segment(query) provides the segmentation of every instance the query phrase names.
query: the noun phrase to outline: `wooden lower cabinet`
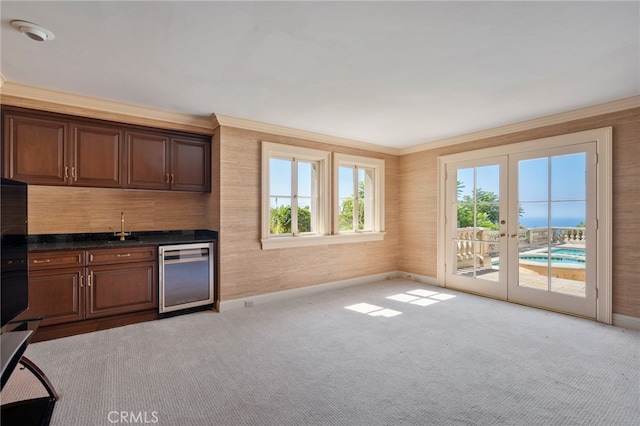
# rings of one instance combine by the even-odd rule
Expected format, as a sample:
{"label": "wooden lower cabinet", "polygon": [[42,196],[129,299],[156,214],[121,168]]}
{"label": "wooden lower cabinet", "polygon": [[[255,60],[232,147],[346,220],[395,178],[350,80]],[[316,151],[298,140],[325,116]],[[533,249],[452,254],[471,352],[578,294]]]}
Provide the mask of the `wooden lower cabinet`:
{"label": "wooden lower cabinet", "polygon": [[88,294],[86,304],[86,318],[92,318],[158,308],[158,300],[156,268],[157,263],[153,262],[144,263],[133,263],[122,265],[106,265],[87,268],[87,273],[90,284],[87,288]]}
{"label": "wooden lower cabinet", "polygon": [[29,308],[19,317],[24,319],[38,317],[43,317],[42,326],[78,321],[84,319],[85,305],[84,289],[82,283],[85,268],[69,268],[67,269],[37,270],[29,272]]}
{"label": "wooden lower cabinet", "polygon": [[34,341],[44,340],[157,318],[158,302],[158,286],[157,247],[153,246],[138,247],[44,252],[30,253],[29,264],[29,308],[17,318],[22,319],[39,317],[43,318]]}

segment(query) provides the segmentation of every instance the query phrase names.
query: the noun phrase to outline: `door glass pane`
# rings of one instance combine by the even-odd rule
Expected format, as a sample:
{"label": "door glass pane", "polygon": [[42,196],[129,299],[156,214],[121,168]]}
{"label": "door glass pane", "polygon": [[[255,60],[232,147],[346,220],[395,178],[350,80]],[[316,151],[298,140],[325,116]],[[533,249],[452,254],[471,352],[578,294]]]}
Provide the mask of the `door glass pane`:
{"label": "door glass pane", "polygon": [[519,175],[518,186],[519,199],[522,203],[548,200],[548,158],[541,158],[519,161],[518,166]]}
{"label": "door glass pane", "polygon": [[518,236],[519,242],[519,285],[526,287],[578,296],[585,297],[585,263],[586,183],[586,154],[580,153],[519,161],[518,166],[519,212]]}
{"label": "door glass pane", "polygon": [[467,168],[463,169],[457,169],[457,199],[458,203],[462,202],[463,198],[467,197],[472,196],[474,185],[474,168]]}
{"label": "door glass pane", "polygon": [[457,227],[454,244],[456,251],[456,274],[496,281],[498,280],[499,250],[499,202],[500,198],[499,189],[499,164],[479,167],[461,169],[457,169],[457,190],[456,221]]}
{"label": "door glass pane", "polygon": [[475,194],[476,207],[475,224],[478,229],[477,238],[483,241],[495,241],[498,235],[499,221],[499,200],[500,196],[499,191],[499,165],[491,165],[489,166],[478,167],[476,172],[477,180]]}
{"label": "door glass pane", "polygon": [[586,160],[586,153],[579,153],[575,154],[565,155],[551,157],[551,201],[576,200],[586,200],[586,170],[585,166]]}

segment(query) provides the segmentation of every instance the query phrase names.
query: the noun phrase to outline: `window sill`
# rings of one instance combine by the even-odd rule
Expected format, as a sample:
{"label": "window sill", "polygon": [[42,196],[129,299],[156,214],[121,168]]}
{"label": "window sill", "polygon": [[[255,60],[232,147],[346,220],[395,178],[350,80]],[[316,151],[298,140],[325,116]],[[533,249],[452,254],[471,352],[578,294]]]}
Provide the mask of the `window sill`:
{"label": "window sill", "polygon": [[261,240],[263,250],[301,247],[325,245],[353,243],[376,241],[380,241],[384,239],[385,232],[363,232],[361,233],[347,234],[319,236],[278,237]]}

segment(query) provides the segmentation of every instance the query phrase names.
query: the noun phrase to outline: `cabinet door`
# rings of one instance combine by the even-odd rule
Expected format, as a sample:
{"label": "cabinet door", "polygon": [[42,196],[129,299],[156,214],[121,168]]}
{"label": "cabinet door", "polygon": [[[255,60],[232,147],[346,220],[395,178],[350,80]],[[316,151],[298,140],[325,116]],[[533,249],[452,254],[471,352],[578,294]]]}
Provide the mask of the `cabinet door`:
{"label": "cabinet door", "polygon": [[82,186],[105,187],[123,187],[123,179],[121,155],[123,144],[123,133],[116,128],[90,124],[72,124],[72,134],[73,162],[71,166],[71,176],[73,185]]}
{"label": "cabinet door", "polygon": [[169,156],[169,137],[156,133],[132,132],[127,132],[126,137],[126,187],[130,188],[145,189],[170,189],[170,176],[168,154]]}
{"label": "cabinet door", "polygon": [[142,262],[117,265],[106,265],[87,268],[87,318],[92,318],[158,308],[157,262]]}
{"label": "cabinet door", "polygon": [[29,272],[29,308],[18,317],[22,319],[44,317],[41,326],[77,321],[84,318],[84,297],[83,274],[84,268],[68,268],[66,269],[38,270]]}
{"label": "cabinet door", "polygon": [[68,151],[66,144],[68,134],[68,123],[64,121],[26,115],[6,113],[4,117],[3,152],[3,176],[32,184],[53,185],[65,185],[69,184]]}
{"label": "cabinet door", "polygon": [[172,190],[209,192],[211,179],[210,174],[210,145],[210,141],[198,139],[180,138],[173,138],[171,142],[171,164],[172,170],[171,185]]}

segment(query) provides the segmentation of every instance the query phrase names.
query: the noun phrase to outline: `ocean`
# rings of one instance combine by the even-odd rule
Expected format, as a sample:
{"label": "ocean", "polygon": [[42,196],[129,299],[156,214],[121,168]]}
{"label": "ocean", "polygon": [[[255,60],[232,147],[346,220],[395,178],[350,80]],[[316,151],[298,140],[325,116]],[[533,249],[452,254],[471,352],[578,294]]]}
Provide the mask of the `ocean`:
{"label": "ocean", "polygon": [[[585,218],[573,217],[554,217],[551,224],[555,227],[576,227],[580,223],[585,221]],[[537,217],[519,217],[519,223],[524,226],[528,228],[543,227],[547,226],[547,218],[545,217],[541,218]]]}

